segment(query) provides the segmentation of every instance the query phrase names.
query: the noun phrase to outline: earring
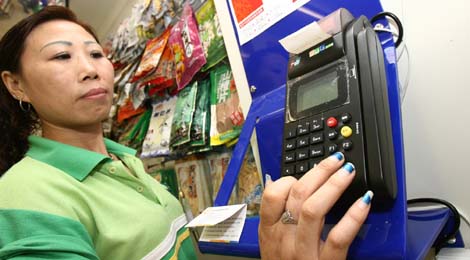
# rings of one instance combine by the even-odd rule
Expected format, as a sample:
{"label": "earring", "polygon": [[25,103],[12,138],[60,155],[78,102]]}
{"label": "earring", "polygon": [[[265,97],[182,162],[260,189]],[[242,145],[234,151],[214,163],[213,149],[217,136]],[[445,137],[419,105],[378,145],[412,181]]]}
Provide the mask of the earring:
{"label": "earring", "polygon": [[21,99],[19,99],[19,103],[20,109],[24,112],[29,112],[31,109],[31,104],[29,103],[27,103],[27,108],[24,107]]}

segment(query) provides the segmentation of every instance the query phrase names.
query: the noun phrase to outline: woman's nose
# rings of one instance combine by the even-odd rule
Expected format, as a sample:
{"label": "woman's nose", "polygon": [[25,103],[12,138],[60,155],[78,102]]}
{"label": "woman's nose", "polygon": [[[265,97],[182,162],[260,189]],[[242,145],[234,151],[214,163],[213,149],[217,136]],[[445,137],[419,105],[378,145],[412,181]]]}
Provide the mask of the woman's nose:
{"label": "woman's nose", "polygon": [[99,76],[96,66],[91,57],[80,57],[78,58],[78,62],[80,70],[80,76],[79,74],[80,81],[92,80],[100,78],[99,77]]}

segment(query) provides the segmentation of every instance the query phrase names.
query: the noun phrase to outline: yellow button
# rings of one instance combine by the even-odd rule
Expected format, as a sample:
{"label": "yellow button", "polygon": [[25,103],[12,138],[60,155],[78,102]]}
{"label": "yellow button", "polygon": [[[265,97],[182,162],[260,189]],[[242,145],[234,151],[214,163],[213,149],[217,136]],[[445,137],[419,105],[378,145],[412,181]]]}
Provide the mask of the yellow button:
{"label": "yellow button", "polygon": [[116,167],[111,167],[108,169],[109,173],[113,173],[112,174],[116,172]]}
{"label": "yellow button", "polygon": [[353,133],[351,128],[348,126],[343,126],[341,129],[341,135],[346,138],[350,137],[352,134]]}
{"label": "yellow button", "polygon": [[137,187],[137,191],[140,193],[141,193],[145,190],[144,189],[142,186],[138,186],[140,187]]}

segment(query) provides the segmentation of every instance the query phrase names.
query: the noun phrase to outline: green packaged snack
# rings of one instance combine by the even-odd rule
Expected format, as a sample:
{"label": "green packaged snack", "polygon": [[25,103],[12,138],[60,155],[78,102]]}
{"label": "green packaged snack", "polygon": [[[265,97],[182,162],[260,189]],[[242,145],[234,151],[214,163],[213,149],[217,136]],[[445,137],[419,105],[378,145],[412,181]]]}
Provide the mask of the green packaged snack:
{"label": "green packaged snack", "polygon": [[194,114],[193,122],[191,128],[191,146],[203,146],[209,143],[210,125],[210,81],[207,79],[198,82],[198,86],[196,102],[196,108]]}
{"label": "green packaged snack", "polygon": [[126,144],[126,145],[139,151],[141,150],[143,142],[147,132],[152,114],[152,110],[150,109],[146,110],[143,114],[139,115],[139,117],[137,121],[132,121],[134,122],[131,128],[122,138],[119,142],[122,143]]}
{"label": "green packaged snack", "polygon": [[199,32],[207,62],[200,71],[206,71],[224,59],[227,55],[220,25],[216,12],[213,0],[209,0],[202,5],[196,14],[196,19],[198,23]]}
{"label": "green packaged snack", "polygon": [[177,98],[175,112],[172,125],[171,132],[170,146],[173,147],[179,146],[187,143],[191,141],[190,135],[191,127],[193,119],[195,108],[197,93],[198,86],[197,82],[193,82],[195,83],[190,84],[179,92]]}
{"label": "green packaged snack", "polygon": [[240,106],[239,105],[239,99],[232,75],[232,73],[228,65],[222,63],[210,71],[211,87],[211,118],[210,141],[210,145],[215,146],[225,144],[238,137],[240,133],[244,120],[243,114]]}

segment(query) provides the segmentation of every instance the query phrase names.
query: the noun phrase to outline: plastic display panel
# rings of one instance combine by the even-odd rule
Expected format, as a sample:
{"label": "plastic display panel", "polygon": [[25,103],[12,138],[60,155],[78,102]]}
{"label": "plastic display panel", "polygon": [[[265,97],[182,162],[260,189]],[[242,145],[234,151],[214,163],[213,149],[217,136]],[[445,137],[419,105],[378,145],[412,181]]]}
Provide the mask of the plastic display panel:
{"label": "plastic display panel", "polygon": [[[252,93],[253,101],[239,140],[234,150],[232,158],[215,203],[217,205],[226,205],[230,196],[230,192],[235,185],[242,160],[248,146],[252,132],[256,130],[259,153],[263,177],[268,172],[274,180],[280,177],[282,137],[284,123],[285,89],[288,54],[281,46],[278,41],[309,23],[313,22],[341,7],[348,9],[356,17],[363,15],[369,18],[383,10],[379,1],[368,1],[367,4],[360,2],[334,0],[336,1],[310,1],[300,8],[278,22],[250,41],[240,46],[241,53],[249,85],[256,86],[256,92]],[[407,215],[401,115],[396,63],[396,55],[393,40],[390,34],[379,34],[384,52],[392,126],[398,192],[397,197],[392,207],[387,211],[371,212],[365,224],[350,249],[347,259],[406,259],[407,237]],[[258,217],[247,219],[239,244],[198,243],[202,253],[230,255],[253,257],[259,257],[258,232]],[[325,232],[334,225],[340,216],[329,214],[326,221]]]}

